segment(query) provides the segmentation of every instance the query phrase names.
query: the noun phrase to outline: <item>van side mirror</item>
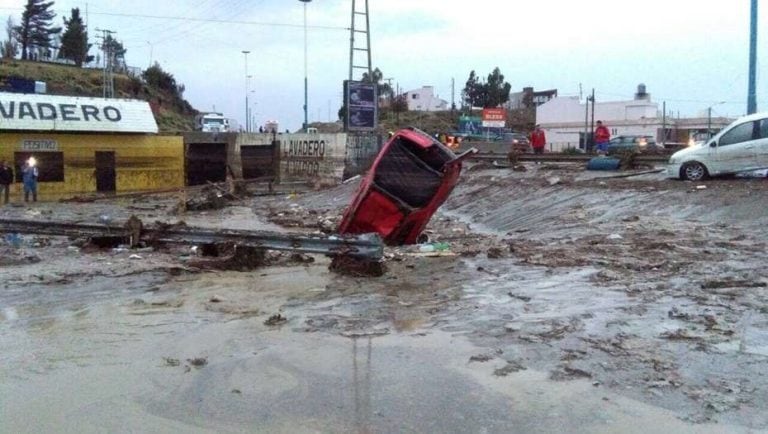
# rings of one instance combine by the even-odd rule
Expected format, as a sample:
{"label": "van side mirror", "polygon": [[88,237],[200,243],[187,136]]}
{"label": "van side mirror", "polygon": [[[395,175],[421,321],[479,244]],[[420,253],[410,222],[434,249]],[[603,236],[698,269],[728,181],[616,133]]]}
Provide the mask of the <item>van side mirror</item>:
{"label": "van side mirror", "polygon": [[717,141],[713,141],[711,142],[710,142],[709,146],[712,148],[716,148],[718,146]]}

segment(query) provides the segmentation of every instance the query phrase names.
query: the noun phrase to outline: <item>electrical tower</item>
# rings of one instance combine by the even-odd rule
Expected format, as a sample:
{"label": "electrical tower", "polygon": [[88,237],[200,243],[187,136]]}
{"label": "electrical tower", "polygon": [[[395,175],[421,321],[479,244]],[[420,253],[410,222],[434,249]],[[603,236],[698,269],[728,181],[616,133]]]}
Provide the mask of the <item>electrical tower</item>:
{"label": "electrical tower", "polygon": [[[364,6],[364,11],[359,9],[357,0],[352,0],[352,11],[350,33],[350,52],[349,75],[349,81],[354,81],[354,69],[362,69],[366,71],[369,78],[372,78],[371,48],[370,37],[369,15],[368,0],[363,0]],[[365,36],[365,45],[361,46],[356,37],[357,33]],[[357,61],[360,56],[356,56],[356,54],[365,54],[364,65],[357,64]],[[364,23],[358,23],[359,18]]]}
{"label": "electrical tower", "polygon": [[117,33],[110,30],[96,28],[95,30],[102,33],[102,35],[96,37],[101,39],[101,47],[103,54],[104,67],[103,68],[103,98],[114,98],[114,77],[113,73],[114,69],[114,61],[115,54],[112,49],[113,48],[109,41],[114,39],[110,36]]}

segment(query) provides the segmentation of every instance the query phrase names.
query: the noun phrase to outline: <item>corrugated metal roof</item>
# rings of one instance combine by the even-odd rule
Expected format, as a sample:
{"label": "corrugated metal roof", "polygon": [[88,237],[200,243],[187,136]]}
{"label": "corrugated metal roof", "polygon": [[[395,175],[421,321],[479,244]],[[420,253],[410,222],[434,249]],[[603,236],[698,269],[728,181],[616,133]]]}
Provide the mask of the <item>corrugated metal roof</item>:
{"label": "corrugated metal roof", "polygon": [[0,93],[0,130],[83,132],[148,133],[158,133],[158,127],[149,105],[146,101],[35,94]]}

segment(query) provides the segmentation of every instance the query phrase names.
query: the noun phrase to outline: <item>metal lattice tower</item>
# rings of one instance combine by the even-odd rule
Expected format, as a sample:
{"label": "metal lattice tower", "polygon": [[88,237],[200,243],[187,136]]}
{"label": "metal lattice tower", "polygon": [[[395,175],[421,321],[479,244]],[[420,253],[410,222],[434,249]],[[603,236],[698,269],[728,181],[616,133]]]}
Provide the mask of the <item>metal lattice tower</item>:
{"label": "metal lattice tower", "polygon": [[103,74],[103,98],[114,98],[114,78],[113,74],[114,56],[115,53],[112,52],[111,47],[107,42],[115,32],[110,30],[100,29],[95,30],[103,32],[101,37],[102,43],[101,47],[103,52],[103,59],[104,63]]}
{"label": "metal lattice tower", "polygon": [[[352,0],[352,9],[350,33],[350,52],[349,75],[349,80],[353,82],[355,69],[362,69],[372,78],[371,48],[370,37],[369,15],[368,0],[364,0],[364,11],[359,10],[357,0]],[[357,41],[356,34],[365,35],[365,45],[361,46]],[[359,56],[355,54],[365,54],[365,65],[358,64]],[[358,20],[364,22],[359,24]]]}

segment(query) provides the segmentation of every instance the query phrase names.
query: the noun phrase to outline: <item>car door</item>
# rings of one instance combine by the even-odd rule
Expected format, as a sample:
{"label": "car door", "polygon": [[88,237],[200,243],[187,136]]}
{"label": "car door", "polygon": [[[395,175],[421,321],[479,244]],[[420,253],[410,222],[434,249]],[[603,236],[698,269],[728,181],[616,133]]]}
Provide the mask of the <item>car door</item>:
{"label": "car door", "polygon": [[768,168],[768,119],[762,119],[757,121],[759,125],[759,132],[758,130],[759,137],[755,144],[755,151],[756,155],[757,163],[761,168]]}
{"label": "car door", "polygon": [[754,169],[758,168],[756,147],[759,135],[759,126],[756,121],[749,121],[738,125],[725,132],[716,142],[716,149],[714,155],[714,160],[710,168],[710,174],[732,173]]}

